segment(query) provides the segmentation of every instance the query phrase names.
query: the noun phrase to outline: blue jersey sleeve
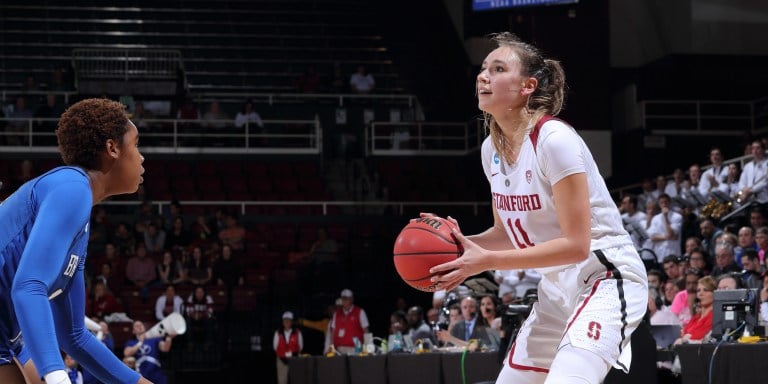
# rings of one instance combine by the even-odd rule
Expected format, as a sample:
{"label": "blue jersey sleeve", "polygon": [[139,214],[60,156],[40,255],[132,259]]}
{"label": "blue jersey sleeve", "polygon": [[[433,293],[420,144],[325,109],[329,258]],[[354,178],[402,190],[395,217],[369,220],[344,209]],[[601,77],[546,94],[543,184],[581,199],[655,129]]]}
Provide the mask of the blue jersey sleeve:
{"label": "blue jersey sleeve", "polygon": [[54,299],[54,315],[56,326],[56,332],[61,348],[66,352],[71,355],[90,373],[102,382],[109,383],[135,384],[139,378],[139,374],[129,368],[109,349],[85,328],[84,321],[85,302],[84,265],[84,260],[80,263],[67,295]]}
{"label": "blue jersey sleeve", "polygon": [[90,187],[86,179],[82,181],[68,181],[45,188],[41,187],[34,197],[39,203],[39,208],[16,272],[11,290],[12,300],[26,348],[30,354],[41,376],[55,370],[65,369],[60,353],[55,332],[52,310],[49,300],[49,290],[67,269],[68,257],[67,253],[76,236],[88,222],[91,210],[92,198]]}

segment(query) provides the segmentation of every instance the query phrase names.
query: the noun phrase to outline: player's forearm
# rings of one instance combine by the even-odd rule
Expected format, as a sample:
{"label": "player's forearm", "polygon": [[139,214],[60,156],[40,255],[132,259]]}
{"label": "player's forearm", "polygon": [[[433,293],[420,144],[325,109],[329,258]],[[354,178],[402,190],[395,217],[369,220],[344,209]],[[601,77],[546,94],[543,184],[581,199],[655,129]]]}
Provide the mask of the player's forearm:
{"label": "player's forearm", "polygon": [[522,269],[539,268],[570,264],[579,262],[585,259],[589,254],[589,248],[582,245],[580,239],[572,240],[565,237],[550,240],[534,246],[522,249],[510,249],[499,251],[492,251],[487,254],[487,269]]}
{"label": "player's forearm", "polygon": [[475,235],[467,236],[467,239],[471,240],[483,248],[490,250],[507,250],[514,247],[505,230],[501,227],[494,225],[485,231]]}

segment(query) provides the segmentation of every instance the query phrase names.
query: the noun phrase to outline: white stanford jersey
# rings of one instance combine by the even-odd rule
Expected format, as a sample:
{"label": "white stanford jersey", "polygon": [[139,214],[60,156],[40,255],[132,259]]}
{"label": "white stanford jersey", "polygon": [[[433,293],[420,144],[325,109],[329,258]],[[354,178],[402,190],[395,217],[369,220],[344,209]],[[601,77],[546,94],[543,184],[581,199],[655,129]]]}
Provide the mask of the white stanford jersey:
{"label": "white stanford jersey", "polygon": [[[562,236],[554,204],[552,186],[565,177],[573,174],[586,172],[591,210],[591,251],[633,243],[623,227],[619,211],[611,197],[589,149],[574,129],[565,123],[546,115],[532,129],[530,135],[525,137],[516,165],[508,165],[496,151],[490,138],[486,138],[482,146],[482,161],[485,173],[490,183],[493,203],[513,244],[518,248],[526,248]],[[537,269],[543,274],[564,269],[567,265]]]}

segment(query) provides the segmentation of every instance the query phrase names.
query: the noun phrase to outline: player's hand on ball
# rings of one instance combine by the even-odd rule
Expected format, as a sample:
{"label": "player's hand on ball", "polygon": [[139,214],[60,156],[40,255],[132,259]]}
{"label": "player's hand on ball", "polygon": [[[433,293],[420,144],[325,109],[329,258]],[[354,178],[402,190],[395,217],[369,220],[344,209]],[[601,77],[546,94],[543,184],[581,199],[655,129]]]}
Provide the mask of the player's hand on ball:
{"label": "player's hand on ball", "polygon": [[456,229],[452,229],[453,234],[461,245],[464,251],[462,256],[452,261],[435,266],[430,269],[430,273],[436,275],[431,278],[431,281],[438,284],[438,288],[451,291],[463,282],[469,277],[489,269],[484,264],[488,251],[468,239]]}
{"label": "player's hand on ball", "polygon": [[461,233],[460,227],[458,221],[454,218],[449,215],[447,218],[443,218],[433,213],[421,212],[420,214],[420,218],[432,218],[437,219],[448,222],[457,232]]}

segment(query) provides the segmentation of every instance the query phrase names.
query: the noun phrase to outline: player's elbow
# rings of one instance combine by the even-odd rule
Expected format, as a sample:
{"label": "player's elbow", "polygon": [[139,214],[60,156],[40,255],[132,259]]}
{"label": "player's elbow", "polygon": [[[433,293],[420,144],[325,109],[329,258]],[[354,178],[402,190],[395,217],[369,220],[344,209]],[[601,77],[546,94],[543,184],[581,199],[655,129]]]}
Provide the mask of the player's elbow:
{"label": "player's elbow", "polygon": [[37,296],[41,296],[47,298],[47,286],[42,281],[30,279],[15,279],[11,288],[11,297],[15,305],[22,305],[25,303],[30,302],[30,297]]}
{"label": "player's elbow", "polygon": [[589,257],[590,251],[590,241],[576,241],[571,243],[570,248],[569,246],[570,251],[567,257],[571,260],[567,260],[571,263],[578,263],[584,260]]}

